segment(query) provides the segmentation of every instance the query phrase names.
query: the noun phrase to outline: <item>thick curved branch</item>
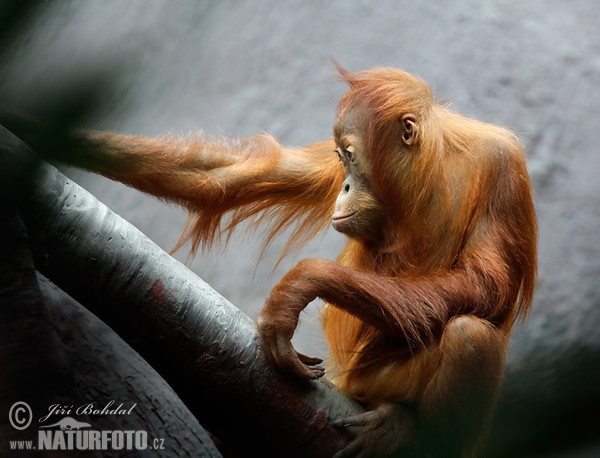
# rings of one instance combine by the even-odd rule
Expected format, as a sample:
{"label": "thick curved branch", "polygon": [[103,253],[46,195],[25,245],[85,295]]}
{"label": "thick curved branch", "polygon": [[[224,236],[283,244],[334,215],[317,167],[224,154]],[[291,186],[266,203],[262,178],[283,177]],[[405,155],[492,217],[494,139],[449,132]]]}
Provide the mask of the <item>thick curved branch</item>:
{"label": "thick curved branch", "polygon": [[[163,251],[141,233],[51,166],[42,163],[34,171],[19,200],[20,209],[32,241],[38,269],[106,322],[159,371],[203,424],[230,446],[245,454],[269,452],[281,456],[331,456],[348,442],[348,435],[331,425],[330,421],[363,411],[360,407],[324,381],[302,382],[286,378],[268,363],[262,351],[254,322],[212,289],[183,265]],[[22,161],[30,160],[28,149],[11,138],[10,143],[15,154],[23,155]],[[1,129],[0,139],[11,137],[7,130]]]}

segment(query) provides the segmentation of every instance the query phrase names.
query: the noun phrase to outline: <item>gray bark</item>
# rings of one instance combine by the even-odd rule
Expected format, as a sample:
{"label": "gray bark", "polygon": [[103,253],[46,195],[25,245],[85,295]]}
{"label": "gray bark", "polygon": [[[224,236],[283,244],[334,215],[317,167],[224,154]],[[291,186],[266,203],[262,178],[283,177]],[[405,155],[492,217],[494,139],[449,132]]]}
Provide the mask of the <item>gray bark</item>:
{"label": "gray bark", "polygon": [[[254,322],[184,266],[159,248],[141,233],[51,166],[41,162],[33,171],[19,198],[19,204],[31,241],[38,269],[105,322],[146,359],[174,389],[202,424],[235,450],[244,454],[269,452],[282,456],[330,456],[348,442],[348,435],[330,424],[332,420],[360,412],[363,408],[344,396],[326,381],[302,382],[286,377],[273,368],[262,353]],[[15,143],[8,131],[3,130],[1,140]],[[23,154],[23,145],[16,143],[17,148]]]}

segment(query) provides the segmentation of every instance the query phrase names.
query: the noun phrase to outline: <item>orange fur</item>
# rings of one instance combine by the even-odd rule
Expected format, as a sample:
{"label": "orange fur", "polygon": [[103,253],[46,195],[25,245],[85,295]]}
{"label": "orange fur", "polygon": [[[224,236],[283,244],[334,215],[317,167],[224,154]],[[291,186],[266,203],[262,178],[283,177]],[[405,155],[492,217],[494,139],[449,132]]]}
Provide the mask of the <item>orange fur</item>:
{"label": "orange fur", "polygon": [[[324,141],[296,149],[283,147],[270,135],[261,135],[238,141],[230,139],[213,139],[201,134],[185,137],[144,138],[104,132],[81,132],[73,139],[74,151],[66,160],[70,163],[102,174],[164,199],[176,202],[189,209],[190,217],[176,249],[191,241],[193,253],[201,246],[210,247],[216,239],[229,238],[234,228],[244,220],[255,220],[256,225],[271,225],[265,239],[267,244],[279,233],[294,227],[286,251],[303,245],[328,225],[337,193],[343,179],[343,173],[332,151],[335,147],[333,141]],[[228,221],[223,222],[223,216],[228,213]]]}
{"label": "orange fur", "polygon": [[[348,394],[371,405],[400,400],[417,406],[425,448],[435,451],[435,437],[442,437],[449,456],[471,456],[483,435],[485,420],[489,417],[500,381],[510,330],[518,314],[524,317],[532,302],[536,276],[536,248],[537,230],[530,183],[521,145],[509,131],[459,115],[435,101],[428,87],[418,78],[395,69],[377,69],[353,74],[339,69],[350,89],[340,101],[334,135],[339,139],[349,113],[359,113],[365,150],[359,154],[364,179],[382,216],[369,221],[378,237],[349,239],[337,262],[314,259],[304,260],[291,270],[271,292],[258,324],[268,349],[277,363],[309,379],[320,374],[305,370],[295,358],[289,342],[301,310],[317,296],[329,303],[323,312],[325,333],[330,346],[330,371],[332,380]],[[345,175],[333,151],[337,146],[333,139],[300,148],[286,148],[266,134],[241,141],[213,140],[206,137],[148,139],[99,132],[80,134],[75,141],[79,153],[68,160],[189,208],[190,218],[179,245],[190,239],[193,251],[222,237],[227,239],[238,224],[247,219],[267,225],[266,244],[277,234],[294,226],[288,249],[299,246],[328,225]],[[418,129],[417,135],[404,145],[401,117],[409,113]],[[288,341],[285,354],[276,345]]]}

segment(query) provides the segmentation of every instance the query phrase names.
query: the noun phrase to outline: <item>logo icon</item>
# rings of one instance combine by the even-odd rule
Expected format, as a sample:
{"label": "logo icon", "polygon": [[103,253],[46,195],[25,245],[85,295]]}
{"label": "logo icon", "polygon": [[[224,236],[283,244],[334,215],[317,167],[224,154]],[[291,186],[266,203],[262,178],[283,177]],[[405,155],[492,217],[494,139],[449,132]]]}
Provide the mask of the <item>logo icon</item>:
{"label": "logo icon", "polygon": [[20,401],[13,404],[10,409],[9,414],[9,421],[12,427],[18,430],[24,430],[31,424],[33,416],[32,411],[29,405],[24,402]]}
{"label": "logo icon", "polygon": [[56,423],[50,425],[40,426],[40,428],[50,428],[58,426],[61,430],[65,431],[75,430],[79,430],[82,428],[86,428],[91,427],[91,424],[83,422],[80,422],[71,417],[65,417]]}

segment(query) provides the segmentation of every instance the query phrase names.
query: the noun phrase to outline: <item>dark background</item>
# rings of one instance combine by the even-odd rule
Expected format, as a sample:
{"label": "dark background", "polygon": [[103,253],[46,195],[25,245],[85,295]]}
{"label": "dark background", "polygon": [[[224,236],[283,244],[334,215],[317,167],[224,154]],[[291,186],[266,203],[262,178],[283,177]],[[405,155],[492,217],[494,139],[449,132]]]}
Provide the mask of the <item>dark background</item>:
{"label": "dark background", "polygon": [[[507,390],[516,410],[525,398],[530,413],[533,406],[553,410],[552,402],[561,399],[566,405],[600,405],[600,156],[597,145],[600,126],[600,4],[595,1],[530,0],[476,1],[326,1],[196,2],[102,0],[50,2],[10,47],[0,79],[0,92],[7,106],[32,99],[32,88],[52,87],[80,73],[110,67],[117,70],[114,84],[103,92],[96,115],[84,126],[142,135],[183,134],[202,129],[210,134],[243,137],[266,130],[291,146],[329,138],[337,100],[346,88],[337,81],[332,58],[351,71],[382,65],[399,67],[417,74],[430,83],[436,95],[462,113],[515,130],[527,148],[540,226],[539,281],[534,308],[526,325],[516,330],[508,373],[522,382]],[[258,265],[261,234],[238,235],[227,248],[190,259],[184,247],[175,256],[253,318],[257,315],[269,290],[292,264],[307,255],[334,259],[343,244],[343,237],[331,230],[300,253],[288,257],[273,271],[284,238],[276,242]],[[124,218],[129,220],[167,251],[175,245],[186,216],[184,211],[105,179],[75,170],[66,172]],[[305,314],[294,343],[305,352],[326,356],[315,303]]]}

